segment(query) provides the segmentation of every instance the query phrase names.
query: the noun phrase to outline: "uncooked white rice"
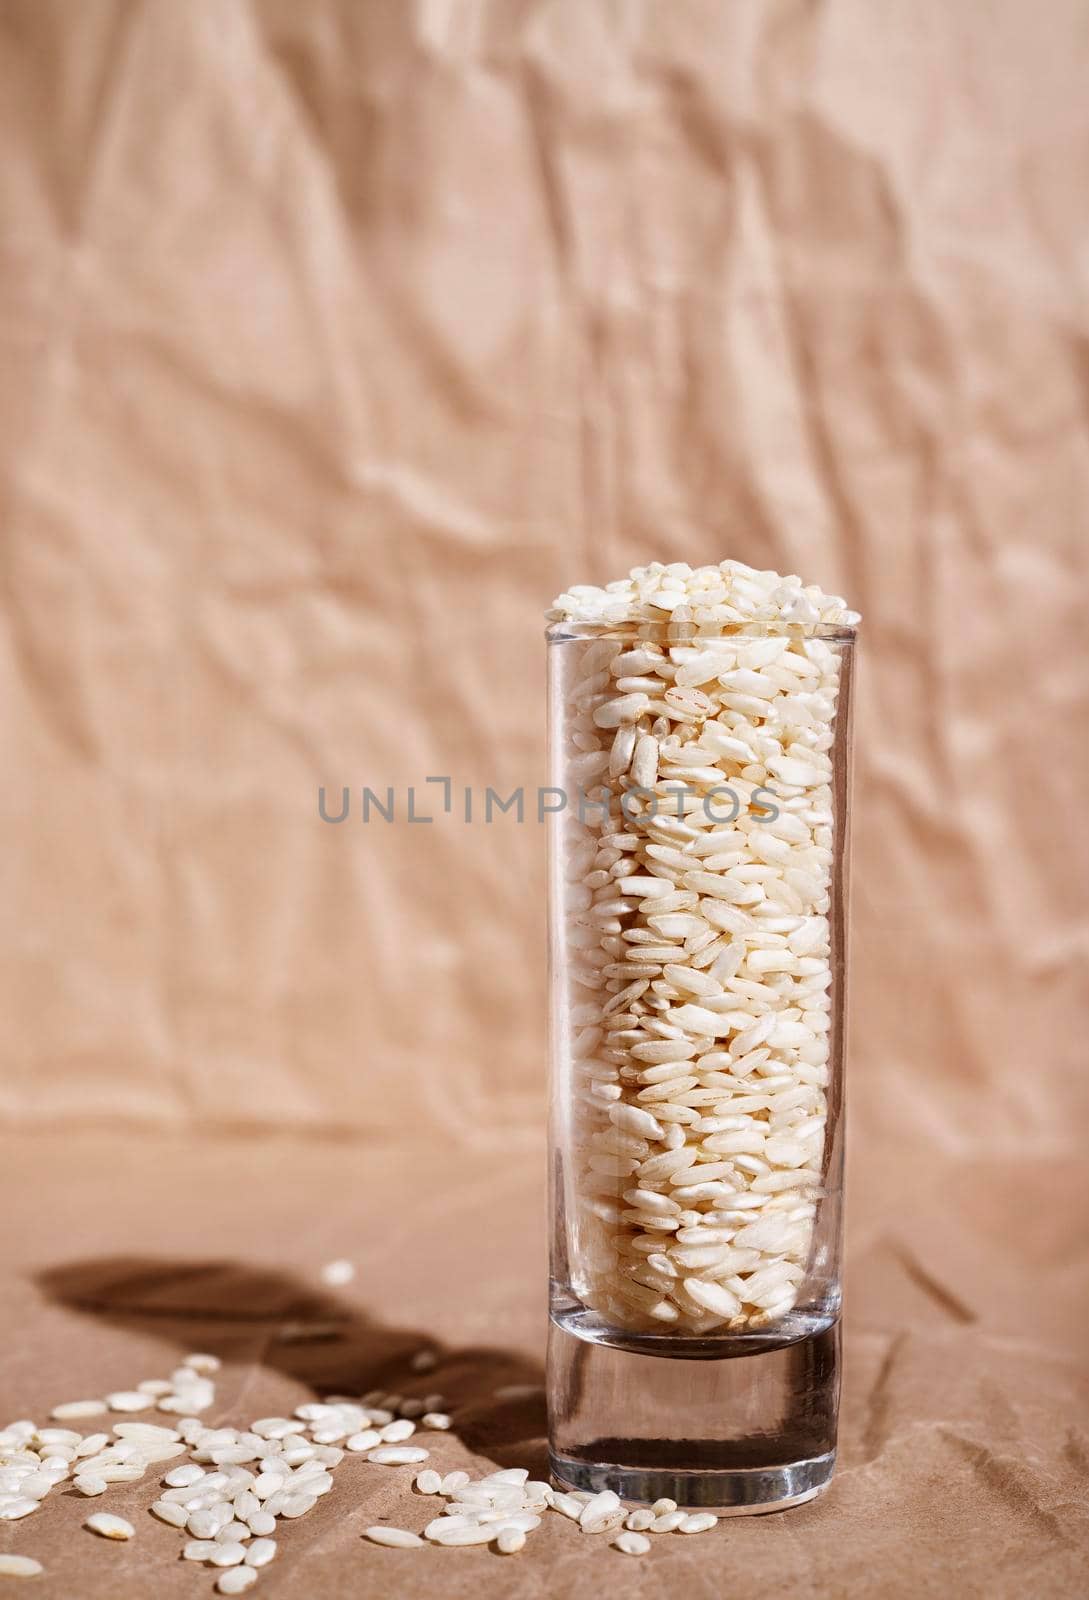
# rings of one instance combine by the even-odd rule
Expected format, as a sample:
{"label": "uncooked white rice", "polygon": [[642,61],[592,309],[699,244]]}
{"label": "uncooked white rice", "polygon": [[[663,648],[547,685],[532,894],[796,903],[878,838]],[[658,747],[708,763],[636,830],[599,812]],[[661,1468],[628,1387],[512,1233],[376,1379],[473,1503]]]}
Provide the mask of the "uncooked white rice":
{"label": "uncooked white rice", "polygon": [[42,1564],[34,1558],[23,1555],[11,1553],[2,1553],[0,1557],[0,1576],[21,1577],[33,1577],[41,1574],[44,1569]]}
{"label": "uncooked white rice", "polygon": [[381,1525],[374,1525],[365,1530],[365,1537],[374,1543],[393,1548],[420,1548],[424,1546],[425,1541],[417,1535],[408,1530],[396,1527]]}
{"label": "uncooked white rice", "polygon": [[[394,1416],[392,1406],[416,1408],[409,1396],[372,1394],[360,1400],[340,1396],[299,1406],[294,1418],[261,1417],[248,1427],[209,1428],[195,1415],[179,1414],[175,1428],[137,1421],[116,1422],[111,1433],[80,1435],[77,1430],[19,1421],[0,1429],[0,1519],[13,1521],[32,1514],[56,1487],[70,1482],[83,1494],[104,1495],[113,1483],[134,1482],[163,1461],[188,1452],[189,1460],[160,1474],[160,1489],[147,1505],[150,1515],[181,1533],[181,1558],[219,1570],[217,1593],[240,1594],[256,1582],[260,1568],[275,1559],[277,1522],[306,1515],[334,1485],[334,1469],[354,1454],[339,1444],[318,1442],[321,1434],[344,1442],[364,1433],[399,1440],[412,1436],[416,1419]],[[526,1468],[494,1469],[475,1480],[462,1468],[442,1474],[429,1467],[414,1476],[419,1494],[445,1498],[445,1510],[420,1533],[379,1524],[365,1530],[368,1541],[399,1548],[493,1546],[505,1556],[520,1553],[549,1510],[580,1524],[581,1533],[615,1535],[625,1522],[623,1550],[639,1553],[632,1544],[654,1518],[654,1509],[629,1510],[612,1491],[564,1493],[530,1477]],[[204,1402],[213,1403],[216,1356],[192,1356],[168,1380],[148,1379],[111,1397],[136,1395],[166,1401],[200,1383]],[[127,1519],[99,1511],[86,1519],[85,1528],[108,1540],[130,1541],[137,1531]],[[367,1456],[384,1466],[414,1466],[428,1457],[426,1449],[384,1443]],[[33,1557],[11,1554],[0,1557],[0,1575],[33,1576],[43,1569]],[[78,1420],[83,1402],[54,1408],[53,1418]],[[520,1395],[539,1394],[538,1386],[510,1386]],[[431,1407],[443,1400],[438,1394],[422,1398]]]}
{"label": "uncooked white rice", "polygon": [[625,1529],[617,1534],[612,1541],[612,1545],[627,1555],[644,1555],[651,1549],[651,1542],[642,1532]]}
{"label": "uncooked white rice", "polygon": [[122,1541],[130,1539],[135,1535],[135,1527],[125,1519],[109,1513],[95,1513],[86,1520],[84,1527],[107,1539]]}
{"label": "uncooked white rice", "polygon": [[236,1566],[222,1574],[218,1579],[215,1587],[220,1594],[229,1595],[241,1594],[250,1588],[257,1582],[258,1574],[253,1568],[245,1566]]}
{"label": "uncooked white rice", "polygon": [[[568,643],[568,773],[592,798],[584,817],[566,820],[567,929],[577,1030],[571,1049],[576,1084],[572,1192],[568,1195],[575,1291],[584,1304],[620,1327],[686,1334],[766,1325],[792,1309],[805,1276],[823,1178],[831,1008],[830,898],[835,825],[831,757],[841,669],[832,634],[859,621],[842,600],[792,578],[729,561],[707,568],[654,563],[602,588],[578,585],[555,601],[552,620],[603,629]],[[753,1210],[748,1226],[718,1212]]]}

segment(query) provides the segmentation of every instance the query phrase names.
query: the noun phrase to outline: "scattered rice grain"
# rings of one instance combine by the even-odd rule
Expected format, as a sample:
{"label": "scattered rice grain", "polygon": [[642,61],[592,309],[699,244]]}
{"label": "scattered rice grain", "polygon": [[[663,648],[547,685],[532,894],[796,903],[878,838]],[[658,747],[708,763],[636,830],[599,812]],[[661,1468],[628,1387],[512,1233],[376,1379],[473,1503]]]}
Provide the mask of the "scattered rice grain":
{"label": "scattered rice grain", "polygon": [[0,1554],[0,1576],[21,1577],[31,1577],[39,1575],[44,1571],[43,1565],[33,1557],[11,1553]]}
{"label": "scattered rice grain", "polygon": [[124,1541],[131,1539],[135,1533],[135,1527],[123,1518],[107,1513],[95,1513],[86,1519],[84,1526],[89,1530],[109,1540]]}

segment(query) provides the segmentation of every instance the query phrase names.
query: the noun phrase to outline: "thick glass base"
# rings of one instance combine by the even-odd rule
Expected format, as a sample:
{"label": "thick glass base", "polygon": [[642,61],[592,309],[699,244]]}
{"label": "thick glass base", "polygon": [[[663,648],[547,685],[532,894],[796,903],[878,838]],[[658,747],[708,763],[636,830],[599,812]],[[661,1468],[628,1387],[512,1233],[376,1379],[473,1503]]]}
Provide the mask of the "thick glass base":
{"label": "thick glass base", "polygon": [[591,1464],[549,1452],[553,1481],[562,1489],[600,1490],[611,1489],[627,1503],[652,1503],[668,1496],[681,1507],[692,1509],[713,1509],[720,1515],[751,1515],[783,1510],[816,1498],[830,1482],[834,1469],[835,1453],[774,1470],[677,1471],[629,1468],[614,1464]]}
{"label": "thick glass base", "polygon": [[721,1514],[754,1514],[787,1508],[814,1498],[828,1485],[834,1469],[839,1380],[839,1328],[834,1320],[786,1339],[723,1336],[713,1356],[702,1339],[698,1353],[685,1350],[686,1340],[637,1335],[605,1342],[580,1330],[581,1316],[553,1315],[549,1338],[548,1375],[551,1467],[562,1487],[590,1490],[612,1489],[626,1501],[650,1503],[666,1496],[689,1508],[713,1508]]}

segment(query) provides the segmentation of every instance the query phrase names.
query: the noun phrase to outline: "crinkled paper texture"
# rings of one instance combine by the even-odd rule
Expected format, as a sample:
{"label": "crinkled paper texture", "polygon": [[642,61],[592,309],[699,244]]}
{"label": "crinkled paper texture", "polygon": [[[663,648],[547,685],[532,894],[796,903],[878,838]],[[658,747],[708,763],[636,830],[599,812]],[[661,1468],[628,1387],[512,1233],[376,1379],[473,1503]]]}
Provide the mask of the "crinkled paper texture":
{"label": "crinkled paper texture", "polygon": [[[350,1136],[333,1169],[357,1238],[328,1237],[332,1255],[389,1250],[381,1160],[447,1151],[444,1181],[397,1215],[401,1249],[367,1314],[396,1326],[446,1310],[454,1337],[533,1351],[541,1264],[533,1199],[545,1064],[544,833],[534,812],[545,769],[543,608],[570,582],[606,582],[640,561],[739,558],[818,581],[864,612],[856,727],[850,1165],[855,1342],[848,1363],[846,1470],[821,1506],[623,1566],[626,1594],[660,1593],[661,1561],[699,1596],[743,1580],[762,1594],[1074,1594],[1084,1587],[1084,1409],[1075,1359],[1085,1308],[1087,816],[1085,600],[1089,458],[1089,37],[1084,0],[884,0],[3,0],[0,10],[0,682],[4,747],[1,1120],[11,1132],[9,1223],[37,1213],[22,1266],[128,1252],[200,1255],[207,1243],[151,1225],[172,1204],[214,1227],[192,1136]],[[133,1376],[108,1339],[22,1283],[11,1305],[43,1320],[4,1400],[11,1416],[84,1385]],[[622,1558],[572,1547],[561,1529],[516,1569],[525,1592],[582,1595]],[[343,1587],[338,1511],[292,1534],[318,1587]],[[442,1245],[448,1201],[467,1231],[516,1228],[503,1275]],[[301,1272],[328,1193],[300,1191],[275,1241],[286,1273]],[[503,1592],[509,1569],[472,1551],[443,1560],[439,1592]],[[364,1552],[351,1532],[351,1583],[384,1592],[398,1552]],[[162,1154],[135,1181],[113,1143],[79,1140],[110,1124]],[[110,1154],[110,1180],[67,1171],[58,1131]],[[526,790],[528,815],[481,820],[486,787]],[[229,1251],[261,1255],[257,1215],[239,1200]],[[396,821],[360,820],[362,786],[396,790]],[[319,819],[319,785],[334,804],[347,784],[353,813],[337,827]],[[488,1206],[517,1172],[510,1222]],[[261,1592],[294,1594],[286,1560]],[[80,1592],[116,1594],[101,1564]],[[425,1260],[441,1265],[447,1294],[418,1277]],[[191,1592],[166,1566],[155,1593]]]}
{"label": "crinkled paper texture", "polygon": [[[751,1594],[823,1600],[1020,1600],[1026,1594],[1081,1600],[1089,1573],[1084,1305],[1077,1302],[1085,1216],[1073,1163],[1010,1193],[1005,1162],[976,1162],[917,1187],[914,1162],[860,1163],[854,1176],[839,1467],[824,1498],[775,1517],[735,1519],[702,1537],[662,1536],[646,1559],[634,1562],[550,1512],[515,1563],[484,1550],[383,1551],[363,1542],[363,1529],[382,1520],[420,1532],[439,1507],[412,1491],[412,1472],[347,1459],[334,1470],[334,1489],[308,1517],[282,1527],[277,1559],[260,1580],[261,1600],[386,1600],[397,1594],[445,1600],[655,1600],[677,1593],[699,1600]],[[418,1397],[442,1391],[455,1417],[454,1431],[421,1439],[442,1471],[519,1465],[545,1476],[542,1151],[509,1148],[477,1163],[446,1141],[419,1139],[366,1150],[348,1142],[222,1139],[140,1140],[97,1133],[0,1137],[0,1212],[23,1218],[7,1249],[0,1415],[43,1418],[53,1405],[167,1375],[188,1350],[211,1349],[226,1357],[210,1421],[244,1425],[326,1392],[357,1394],[378,1386]],[[211,1593],[211,1575],[178,1557],[184,1538],[148,1515],[157,1477],[88,1503],[76,1493],[54,1492],[30,1518],[0,1526],[0,1548],[36,1555],[48,1569],[33,1591],[42,1600],[191,1600]],[[79,1531],[84,1517],[105,1504],[138,1527],[132,1544],[109,1546]],[[348,1256],[358,1275],[343,1291],[322,1287],[321,1264]],[[439,1353],[435,1371],[414,1375],[410,1356],[425,1346]],[[24,1202],[43,1172],[50,1174],[48,1204]]]}

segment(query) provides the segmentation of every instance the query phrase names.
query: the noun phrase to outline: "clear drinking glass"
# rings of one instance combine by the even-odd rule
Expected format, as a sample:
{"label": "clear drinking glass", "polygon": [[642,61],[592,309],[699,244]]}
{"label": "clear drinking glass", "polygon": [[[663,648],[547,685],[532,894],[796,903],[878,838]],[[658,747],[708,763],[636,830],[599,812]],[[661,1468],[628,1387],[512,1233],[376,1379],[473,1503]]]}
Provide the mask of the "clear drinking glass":
{"label": "clear drinking glass", "polygon": [[561,1485],[736,1513],[778,1510],[817,1496],[833,1474],[838,1406],[852,628],[767,623],[704,634],[689,622],[604,627],[559,623],[548,630],[553,803],[550,844],[551,1092],[550,1186],[553,1223],[548,1381],[551,1469]]}

